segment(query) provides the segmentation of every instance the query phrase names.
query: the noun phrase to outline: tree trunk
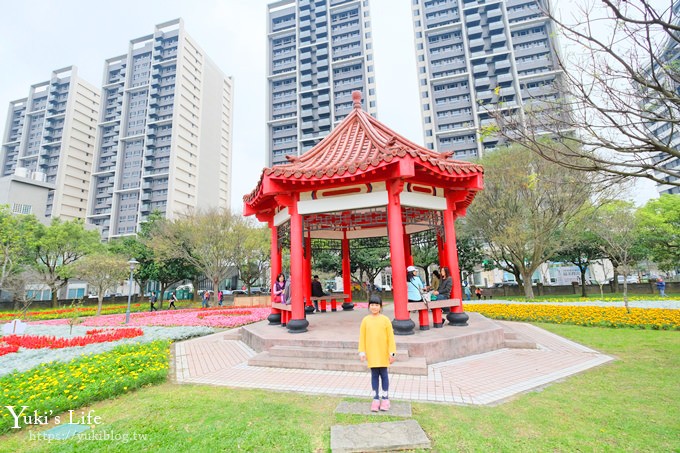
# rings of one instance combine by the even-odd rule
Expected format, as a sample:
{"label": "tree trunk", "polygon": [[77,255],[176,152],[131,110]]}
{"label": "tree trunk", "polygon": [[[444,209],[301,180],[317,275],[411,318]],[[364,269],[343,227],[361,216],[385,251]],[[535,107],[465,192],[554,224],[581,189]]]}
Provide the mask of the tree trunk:
{"label": "tree trunk", "polygon": [[624,274],[623,287],[623,299],[625,308],[627,313],[630,313],[630,309],[628,304],[627,283],[627,274]]}
{"label": "tree trunk", "polygon": [[533,288],[531,282],[531,275],[533,272],[526,275],[522,274],[522,279],[524,282],[524,289],[525,297],[528,299],[533,299],[534,297]]}
{"label": "tree trunk", "polygon": [[52,293],[51,294],[51,307],[54,308],[58,308],[58,294],[59,288],[51,288]]}
{"label": "tree trunk", "polygon": [[100,291],[100,292],[97,297],[98,299],[98,304],[96,314],[95,316],[99,316],[101,313],[102,308],[103,304],[103,291]]}
{"label": "tree trunk", "polygon": [[579,266],[579,267],[581,274],[581,279],[582,297],[586,298],[587,296],[586,280],[585,278],[586,272],[586,268],[584,267]]}
{"label": "tree trunk", "polygon": [[197,277],[196,276],[193,280],[192,278],[193,294],[192,301],[195,302],[199,300],[198,291],[199,281]]}
{"label": "tree trunk", "polygon": [[618,275],[619,277],[618,271],[616,266],[614,269],[612,288],[613,293],[618,293],[619,289],[618,282]]}

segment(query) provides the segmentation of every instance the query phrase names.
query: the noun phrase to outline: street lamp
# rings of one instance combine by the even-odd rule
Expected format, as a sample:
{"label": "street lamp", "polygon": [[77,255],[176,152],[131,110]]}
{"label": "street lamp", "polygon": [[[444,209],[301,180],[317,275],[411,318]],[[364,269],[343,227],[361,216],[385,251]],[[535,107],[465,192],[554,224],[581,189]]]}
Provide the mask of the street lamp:
{"label": "street lamp", "polygon": [[126,318],[125,323],[128,324],[130,319],[130,310],[132,293],[133,277],[133,273],[135,266],[140,263],[133,258],[127,262],[130,268],[129,287],[128,300],[126,312]]}

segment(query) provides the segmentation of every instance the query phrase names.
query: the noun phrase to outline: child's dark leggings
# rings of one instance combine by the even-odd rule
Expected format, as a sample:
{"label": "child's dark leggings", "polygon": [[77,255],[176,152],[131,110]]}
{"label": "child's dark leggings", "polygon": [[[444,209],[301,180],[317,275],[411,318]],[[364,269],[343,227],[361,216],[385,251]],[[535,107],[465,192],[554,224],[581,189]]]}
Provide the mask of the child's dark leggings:
{"label": "child's dark leggings", "polygon": [[371,369],[372,388],[374,392],[374,398],[379,400],[379,380],[382,381],[382,388],[384,396],[387,396],[389,388],[388,367],[376,367]]}

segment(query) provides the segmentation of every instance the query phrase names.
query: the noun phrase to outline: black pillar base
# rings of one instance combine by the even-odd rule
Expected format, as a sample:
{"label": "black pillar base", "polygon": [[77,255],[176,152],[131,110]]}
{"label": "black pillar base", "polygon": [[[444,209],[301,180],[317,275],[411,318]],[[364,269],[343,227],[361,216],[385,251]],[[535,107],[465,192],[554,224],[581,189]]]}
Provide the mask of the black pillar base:
{"label": "black pillar base", "polygon": [[449,312],[451,311],[450,307],[443,307],[442,309],[442,313],[445,314],[451,313]]}
{"label": "black pillar base", "polygon": [[468,322],[469,317],[466,313],[462,312],[463,313],[456,313],[452,312],[447,315],[446,319],[449,321],[449,326],[468,326],[467,320]]}
{"label": "black pillar base", "polygon": [[287,326],[289,333],[301,333],[306,332],[308,327],[309,323],[306,319],[293,319],[288,322]]}
{"label": "black pillar base", "polygon": [[414,333],[415,323],[410,319],[403,320],[399,320],[393,319],[392,324],[395,335],[413,335]]}
{"label": "black pillar base", "polygon": [[436,328],[442,328],[444,323],[443,322],[441,323],[433,323],[433,327]]}
{"label": "black pillar base", "polygon": [[279,313],[271,313],[267,318],[268,322],[269,320],[269,325],[277,325],[281,324],[281,314]]}
{"label": "black pillar base", "polygon": [[309,305],[305,306],[305,313],[310,314],[308,313],[313,313],[315,309],[313,305]]}
{"label": "black pillar base", "polygon": [[354,303],[348,302],[344,302],[342,305],[343,310],[349,311],[354,309]]}
{"label": "black pillar base", "polygon": [[430,330],[430,326],[428,325],[426,326],[420,326],[419,328],[421,331]]}

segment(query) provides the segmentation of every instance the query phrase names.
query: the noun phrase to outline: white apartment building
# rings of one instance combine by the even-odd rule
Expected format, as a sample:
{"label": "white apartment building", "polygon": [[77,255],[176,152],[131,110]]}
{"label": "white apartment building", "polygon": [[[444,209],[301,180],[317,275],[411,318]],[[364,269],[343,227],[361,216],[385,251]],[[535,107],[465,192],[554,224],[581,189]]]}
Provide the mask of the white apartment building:
{"label": "white apartment building", "polygon": [[170,219],[193,210],[214,207],[230,209],[232,157],[233,80],[225,75],[186,32],[181,18],[155,26],[154,33],[130,41],[127,54],[106,60],[103,79],[101,116],[98,123],[97,149],[87,221],[99,227],[104,239],[135,234],[140,224],[156,209]]}
{"label": "white apartment building", "polygon": [[[11,206],[14,212],[36,214],[43,223],[57,217],[67,220],[86,217],[100,105],[99,89],[78,77],[76,65],[53,71],[50,80],[30,86],[28,97],[11,102],[0,152],[0,176],[4,181],[0,186],[5,191],[0,198]],[[31,196],[27,199],[28,187],[32,181]]]}

